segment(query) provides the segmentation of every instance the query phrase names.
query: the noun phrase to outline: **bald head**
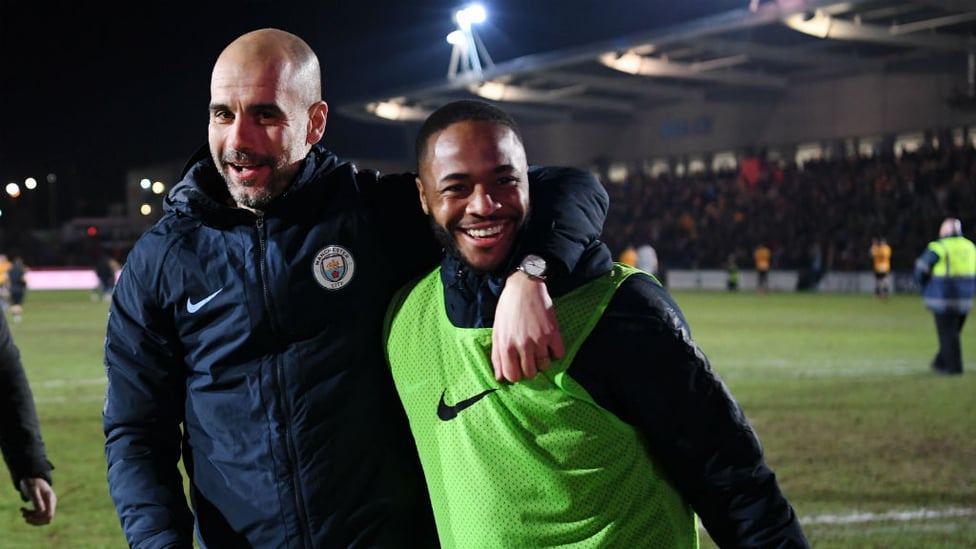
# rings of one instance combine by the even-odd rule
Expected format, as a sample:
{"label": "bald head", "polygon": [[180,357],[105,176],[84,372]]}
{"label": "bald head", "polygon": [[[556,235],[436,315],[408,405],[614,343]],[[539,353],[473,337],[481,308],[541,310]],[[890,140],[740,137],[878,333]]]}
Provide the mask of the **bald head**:
{"label": "bald head", "polygon": [[943,238],[951,236],[962,236],[961,220],[954,218],[946,218],[942,223],[939,233],[939,237]]}
{"label": "bald head", "polygon": [[321,140],[326,126],[328,106],[321,98],[321,77],[318,59],[307,43],[293,34],[276,29],[262,29],[242,35],[226,47],[215,63],[211,80],[210,118],[208,131],[211,154],[217,168],[227,183],[230,194],[238,206],[255,210],[262,210],[289,187],[312,148]]}
{"label": "bald head", "polygon": [[275,70],[278,74],[277,85],[289,88],[298,92],[303,103],[311,104],[322,99],[321,71],[318,59],[309,45],[301,38],[291,33],[278,29],[266,28],[249,32],[237,38],[224,49],[217,60],[213,72],[211,86],[215,85],[217,79],[233,74],[264,74]]}

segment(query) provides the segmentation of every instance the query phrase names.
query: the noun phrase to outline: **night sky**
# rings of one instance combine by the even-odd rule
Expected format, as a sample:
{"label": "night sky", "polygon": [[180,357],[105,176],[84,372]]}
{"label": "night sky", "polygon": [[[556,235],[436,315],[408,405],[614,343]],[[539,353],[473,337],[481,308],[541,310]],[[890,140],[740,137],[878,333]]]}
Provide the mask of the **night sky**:
{"label": "night sky", "polygon": [[[4,113],[0,119],[0,183],[21,182],[29,175],[41,181],[50,171],[58,175],[59,198],[74,215],[103,215],[104,205],[121,197],[125,171],[131,167],[183,159],[206,142],[208,87],[213,62],[226,44],[241,33],[261,27],[278,27],[301,35],[319,55],[323,68],[325,98],[332,108],[324,145],[346,157],[383,157],[402,146],[402,131],[356,121],[337,114],[339,104],[445,78],[451,51],[444,38],[454,27],[452,12],[464,3],[443,0],[382,2],[356,0],[311,2],[260,0],[177,2],[8,2],[0,3],[0,95]],[[478,31],[495,63],[528,54],[550,51],[645,31],[693,17],[746,7],[747,0],[707,0],[686,3],[667,0],[499,0],[484,2],[490,18]]]}

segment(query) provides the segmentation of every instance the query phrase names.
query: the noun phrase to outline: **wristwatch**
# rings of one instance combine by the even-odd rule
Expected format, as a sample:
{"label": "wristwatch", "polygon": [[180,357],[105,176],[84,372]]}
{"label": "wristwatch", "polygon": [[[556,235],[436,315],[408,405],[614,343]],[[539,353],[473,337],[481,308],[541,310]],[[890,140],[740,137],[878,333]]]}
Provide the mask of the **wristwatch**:
{"label": "wristwatch", "polygon": [[534,278],[545,281],[548,273],[548,267],[545,259],[540,256],[533,254],[529,254],[524,257],[519,265],[518,264],[517,270],[521,271],[531,278]]}

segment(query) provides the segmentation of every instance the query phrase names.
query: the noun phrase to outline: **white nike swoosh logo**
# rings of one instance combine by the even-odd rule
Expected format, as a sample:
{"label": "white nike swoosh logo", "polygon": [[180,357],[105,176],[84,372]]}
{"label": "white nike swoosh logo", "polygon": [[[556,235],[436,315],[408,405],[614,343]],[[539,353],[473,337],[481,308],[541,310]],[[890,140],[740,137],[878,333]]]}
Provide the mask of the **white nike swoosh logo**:
{"label": "white nike swoosh logo", "polygon": [[201,308],[217,296],[223,289],[223,287],[200,301],[194,304],[190,298],[187,299],[186,307],[188,312],[192,314],[197,312]]}

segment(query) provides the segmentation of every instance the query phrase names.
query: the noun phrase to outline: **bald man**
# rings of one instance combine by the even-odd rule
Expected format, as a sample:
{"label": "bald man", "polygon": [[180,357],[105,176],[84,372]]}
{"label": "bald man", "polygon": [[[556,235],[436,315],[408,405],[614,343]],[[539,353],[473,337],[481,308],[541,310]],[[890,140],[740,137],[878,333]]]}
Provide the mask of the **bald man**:
{"label": "bald man", "polygon": [[[319,61],[301,38],[278,29],[261,29],[236,38],[219,56],[211,77],[209,145],[192,158],[183,177],[166,198],[164,217],[140,239],[128,256],[113,297],[104,349],[108,384],[103,417],[109,489],[131,547],[191,547],[194,529],[201,547],[425,547],[437,545],[433,520],[415,449],[383,359],[380,337],[384,311],[396,288],[437,264],[439,250],[416,199],[413,173],[378,178],[322,147],[329,107],[322,99]],[[532,184],[554,208],[529,228],[530,251],[546,259],[554,277],[572,268],[586,243],[598,237],[606,210],[587,206],[606,199],[605,191],[590,175],[578,170],[539,168]],[[508,327],[508,336],[496,339],[495,377],[518,381],[563,352],[546,285],[519,272],[511,276],[496,314]],[[178,465],[180,458],[189,477],[189,507]]]}
{"label": "bald man", "polygon": [[968,312],[972,309],[976,287],[976,246],[963,236],[961,220],[947,217],[940,226],[939,239],[930,243],[916,261],[914,273],[917,282],[922,291],[926,307],[933,313],[938,334],[939,348],[930,366],[935,373],[942,375],[962,375],[963,365],[961,342],[961,334]]}

